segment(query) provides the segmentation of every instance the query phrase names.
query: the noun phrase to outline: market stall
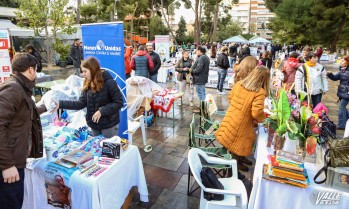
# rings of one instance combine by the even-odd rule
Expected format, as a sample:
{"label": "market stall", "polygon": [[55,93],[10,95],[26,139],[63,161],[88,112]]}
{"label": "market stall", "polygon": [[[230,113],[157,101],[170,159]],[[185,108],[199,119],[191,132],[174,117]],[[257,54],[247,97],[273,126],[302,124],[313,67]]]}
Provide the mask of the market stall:
{"label": "market stall", "polygon": [[324,184],[315,184],[313,180],[314,175],[320,170],[322,166],[315,163],[305,162],[304,166],[307,170],[310,182],[310,184],[305,188],[301,188],[264,179],[262,174],[263,172],[263,165],[268,162],[268,155],[273,155],[273,149],[267,147],[267,142],[268,134],[266,129],[260,125],[258,133],[257,145],[255,154],[256,162],[254,173],[252,194],[249,205],[249,208],[260,209],[260,208],[277,209],[282,208],[286,209],[301,208],[318,208],[331,209],[329,208],[343,209],[348,208],[349,202],[349,193],[338,190]]}

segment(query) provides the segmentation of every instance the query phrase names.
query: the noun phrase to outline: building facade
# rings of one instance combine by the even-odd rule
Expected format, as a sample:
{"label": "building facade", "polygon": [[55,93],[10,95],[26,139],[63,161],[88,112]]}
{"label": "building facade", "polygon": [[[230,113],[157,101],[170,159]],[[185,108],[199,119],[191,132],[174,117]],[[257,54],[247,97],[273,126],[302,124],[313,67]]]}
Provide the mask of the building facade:
{"label": "building facade", "polygon": [[275,16],[266,6],[265,0],[240,0],[238,4],[232,5],[231,15],[233,20],[238,22],[243,25],[243,33],[248,33],[256,35],[271,40],[272,38],[272,32],[267,28],[271,18]]}

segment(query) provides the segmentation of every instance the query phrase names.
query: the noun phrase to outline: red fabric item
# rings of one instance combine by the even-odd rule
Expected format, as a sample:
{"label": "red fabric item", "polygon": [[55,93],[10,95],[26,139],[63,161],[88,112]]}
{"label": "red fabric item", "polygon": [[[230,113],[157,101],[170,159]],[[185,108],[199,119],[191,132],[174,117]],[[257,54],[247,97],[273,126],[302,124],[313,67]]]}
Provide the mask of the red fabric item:
{"label": "red fabric item", "polygon": [[124,55],[125,72],[126,74],[130,74],[132,70],[131,67],[131,59],[130,59],[133,49],[134,48],[127,47]]}
{"label": "red fabric item", "polygon": [[154,69],[154,64],[152,58],[151,59],[150,55],[148,55],[146,51],[140,50],[132,57],[131,64],[131,69],[135,69],[135,64],[134,57],[137,56],[146,56],[148,60],[148,70],[151,71],[152,71],[153,67]]}

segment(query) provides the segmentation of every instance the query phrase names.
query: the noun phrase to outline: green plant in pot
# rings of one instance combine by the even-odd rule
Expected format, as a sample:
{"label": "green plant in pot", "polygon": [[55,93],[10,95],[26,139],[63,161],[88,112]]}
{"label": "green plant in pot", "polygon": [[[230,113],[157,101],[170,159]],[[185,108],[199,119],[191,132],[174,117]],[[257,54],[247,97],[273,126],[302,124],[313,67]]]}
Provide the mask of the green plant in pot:
{"label": "green plant in pot", "polygon": [[60,59],[59,63],[60,67],[66,67],[67,63],[67,59],[69,55],[70,51],[70,45],[64,45],[61,40],[57,39],[56,39],[54,44],[53,45],[53,49],[60,55]]}

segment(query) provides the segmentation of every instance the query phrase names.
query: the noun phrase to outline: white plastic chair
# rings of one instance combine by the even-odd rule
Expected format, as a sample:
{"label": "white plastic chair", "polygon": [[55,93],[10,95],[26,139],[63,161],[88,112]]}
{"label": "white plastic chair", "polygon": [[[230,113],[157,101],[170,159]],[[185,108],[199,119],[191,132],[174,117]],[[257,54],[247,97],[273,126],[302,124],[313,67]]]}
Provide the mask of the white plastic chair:
{"label": "white plastic chair", "polygon": [[[248,203],[247,193],[244,185],[242,181],[237,178],[237,164],[236,160],[227,160],[220,158],[214,157],[210,157],[203,151],[197,148],[193,148],[189,150],[188,158],[188,162],[193,175],[196,181],[201,188],[200,209],[234,209],[236,208],[247,209],[247,201]],[[219,181],[224,185],[224,190],[214,189],[210,188],[206,188],[202,183],[200,173],[202,169],[202,165],[200,160],[199,155],[209,163],[229,165],[233,166],[232,167],[232,172],[233,176],[229,178],[220,178]],[[204,198],[203,192],[206,192],[224,195],[224,199],[220,201],[215,201],[213,200],[209,201]]]}
{"label": "white plastic chair", "polygon": [[128,136],[129,144],[133,145],[132,144],[132,136],[140,127],[142,132],[143,142],[144,146],[146,146],[146,134],[145,130],[144,115],[140,115],[140,116],[134,119],[128,116]]}

